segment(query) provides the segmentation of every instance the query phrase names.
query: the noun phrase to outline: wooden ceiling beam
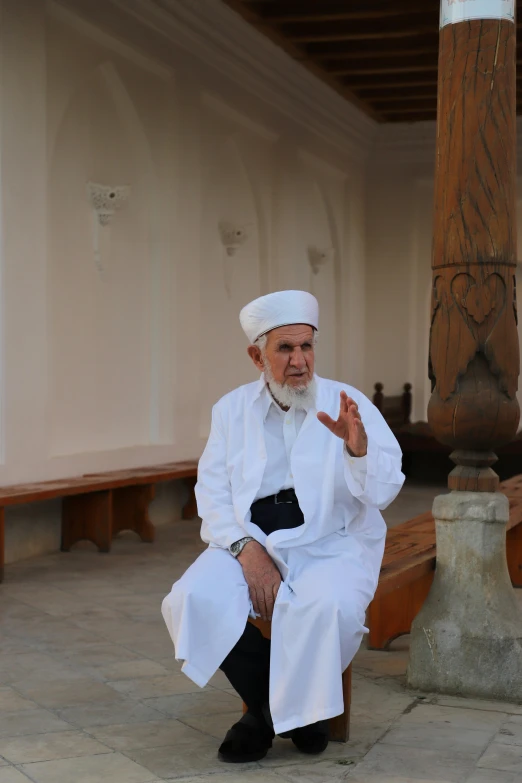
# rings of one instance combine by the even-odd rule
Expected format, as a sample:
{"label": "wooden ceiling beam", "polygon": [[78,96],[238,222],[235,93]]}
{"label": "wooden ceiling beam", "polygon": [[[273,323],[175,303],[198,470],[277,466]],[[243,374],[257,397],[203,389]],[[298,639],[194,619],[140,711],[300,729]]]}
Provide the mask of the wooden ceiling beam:
{"label": "wooden ceiling beam", "polygon": [[322,62],[350,60],[355,60],[363,58],[386,59],[392,59],[396,57],[414,57],[426,55],[431,55],[438,56],[438,47],[427,47],[411,49],[392,49],[377,50],[366,48],[359,50],[353,50],[334,53],[334,52],[319,54],[314,53],[310,55],[315,60]]}
{"label": "wooden ceiling beam", "polygon": [[[311,32],[301,34],[286,32],[284,37],[298,45],[314,43],[366,40],[387,40],[414,37],[433,34],[434,30],[432,25],[411,25],[413,26],[395,30],[389,29],[381,29],[347,30],[343,31],[335,30],[331,32],[323,33]],[[516,27],[522,30],[522,23],[518,22]]]}
{"label": "wooden ceiling beam", "polygon": [[303,52],[283,35],[267,25],[263,24],[259,16],[240,0],[223,0],[229,7],[278,46],[295,60],[301,60],[304,67],[345,99],[361,110],[365,114],[378,122],[382,121],[380,115],[368,104],[358,98],[353,92],[350,87],[334,77],[330,76],[327,72],[316,63],[309,60],[303,60]]}
{"label": "wooden ceiling beam", "polygon": [[427,6],[407,7],[403,4],[391,9],[376,10],[370,8],[358,10],[333,12],[317,11],[313,13],[292,14],[262,15],[263,21],[276,25],[292,23],[320,23],[330,21],[344,21],[367,20],[390,18],[404,16],[410,16],[414,14],[425,14],[436,8],[431,9]]}
{"label": "wooden ceiling beam", "polygon": [[[403,82],[393,82],[395,81],[385,82],[380,81],[361,83],[351,83],[349,88],[355,91],[363,93],[367,91],[390,89],[400,90],[404,88],[433,86],[436,88],[438,83],[436,79],[432,79],[428,80],[418,80]],[[369,96],[363,96],[361,100],[367,100]]]}
{"label": "wooden ceiling beam", "polygon": [[373,75],[392,74],[411,73],[433,71],[438,72],[438,63],[432,64],[424,64],[396,67],[369,68],[345,69],[327,70],[331,75],[340,76],[350,76]]}
{"label": "wooden ceiling beam", "polygon": [[410,15],[432,11],[437,14],[440,7],[440,0],[423,0],[422,4],[414,0],[395,0],[391,9],[389,0],[322,0],[277,0],[277,2],[264,2],[260,0],[245,0],[252,10],[271,23],[280,23],[323,20],[326,18],[330,20],[349,20],[361,18],[386,18],[404,15]]}
{"label": "wooden ceiling beam", "polygon": [[385,117],[393,115],[405,115],[418,113],[421,111],[431,111],[431,106],[433,105],[433,111],[436,115],[436,102],[434,105],[430,102],[431,103],[424,107],[414,106],[409,106],[393,108],[388,108],[382,109],[380,113]]}
{"label": "wooden ceiling beam", "polygon": [[385,117],[385,123],[388,124],[400,124],[399,123],[411,125],[420,122],[435,122],[437,118],[436,111],[430,112],[421,111],[418,114],[410,116],[406,119],[399,115],[397,116],[393,115]]}
{"label": "wooden ceiling beam", "polygon": [[[437,100],[437,92],[429,94],[425,93],[406,95],[378,95],[370,97],[372,105],[379,105],[392,103],[397,104],[401,102],[407,102],[411,101],[413,102],[426,100],[435,101]],[[382,109],[383,112],[387,111],[385,106]]]}
{"label": "wooden ceiling beam", "polygon": [[375,40],[384,40],[401,39],[433,33],[433,29],[425,26],[423,27],[418,26],[410,28],[398,30],[370,30],[355,32],[336,32],[319,34],[311,33],[300,35],[294,34],[287,37],[295,44],[303,44],[342,41]]}

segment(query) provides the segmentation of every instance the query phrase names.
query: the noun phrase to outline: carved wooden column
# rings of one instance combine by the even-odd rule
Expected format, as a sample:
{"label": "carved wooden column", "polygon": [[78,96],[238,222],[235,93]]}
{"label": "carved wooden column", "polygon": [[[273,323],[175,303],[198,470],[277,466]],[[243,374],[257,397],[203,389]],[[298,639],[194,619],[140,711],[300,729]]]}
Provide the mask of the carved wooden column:
{"label": "carved wooden column", "polygon": [[[428,408],[429,423],[438,440],[454,448],[452,458],[456,465],[449,477],[450,494],[435,499],[434,512],[437,529],[437,571],[432,590],[413,626],[409,680],[416,688],[503,698],[521,698],[522,682],[513,687],[512,675],[522,676],[522,622],[508,576],[505,554],[505,526],[509,511],[506,497],[498,493],[498,477],[491,467],[496,460],[495,448],[514,438],[520,417],[516,396],[519,368],[515,283],[516,257],[516,36],[513,0],[443,0],[441,10],[433,258],[433,282],[429,372],[434,390]],[[473,19],[477,11],[487,18]]]}
{"label": "carved wooden column", "polygon": [[495,491],[499,481],[486,465],[494,462],[493,449],[511,440],[518,430],[519,410],[516,395],[519,371],[519,355],[515,287],[516,257],[516,44],[515,25],[509,21],[481,20],[446,25],[440,33],[438,120],[434,226],[432,316],[430,347],[430,376],[434,387],[428,410],[429,423],[438,440],[456,449],[453,459],[459,466],[450,474],[449,487],[456,490]]}

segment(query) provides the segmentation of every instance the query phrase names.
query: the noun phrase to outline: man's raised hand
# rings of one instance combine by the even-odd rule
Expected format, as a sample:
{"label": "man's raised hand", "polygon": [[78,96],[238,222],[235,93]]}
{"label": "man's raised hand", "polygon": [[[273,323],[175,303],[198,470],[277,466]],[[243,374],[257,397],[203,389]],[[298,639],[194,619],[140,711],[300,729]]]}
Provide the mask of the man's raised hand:
{"label": "man's raised hand", "polygon": [[334,421],[326,412],[318,412],[317,417],[321,423],[325,426],[335,435],[343,440],[350,454],[355,457],[361,457],[366,456],[367,452],[368,438],[358,410],[358,407],[354,400],[347,395],[345,391],[341,391],[340,396],[340,408],[338,420]]}

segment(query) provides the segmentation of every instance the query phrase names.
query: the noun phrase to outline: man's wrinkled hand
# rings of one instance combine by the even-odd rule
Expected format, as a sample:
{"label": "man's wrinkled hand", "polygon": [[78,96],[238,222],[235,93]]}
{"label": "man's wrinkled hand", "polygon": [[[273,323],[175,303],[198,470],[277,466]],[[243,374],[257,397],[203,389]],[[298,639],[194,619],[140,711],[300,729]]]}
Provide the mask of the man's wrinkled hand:
{"label": "man's wrinkled hand", "polygon": [[272,619],[274,605],[281,582],[281,576],[277,567],[265,549],[256,541],[250,541],[244,548],[237,559],[241,564],[250,595],[254,610],[263,620],[268,621]]}

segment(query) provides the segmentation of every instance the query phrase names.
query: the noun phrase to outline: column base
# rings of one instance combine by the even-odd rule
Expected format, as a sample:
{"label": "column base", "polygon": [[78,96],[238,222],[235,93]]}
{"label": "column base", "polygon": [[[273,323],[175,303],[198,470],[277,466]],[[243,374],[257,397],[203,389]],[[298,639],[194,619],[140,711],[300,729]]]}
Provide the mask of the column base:
{"label": "column base", "polygon": [[509,502],[502,493],[472,492],[452,492],[435,499],[433,509],[437,535],[437,568],[430,593],[412,626],[408,680],[410,686],[419,690],[471,697],[522,702],[522,614],[511,584],[506,559],[506,526],[509,516]]}

